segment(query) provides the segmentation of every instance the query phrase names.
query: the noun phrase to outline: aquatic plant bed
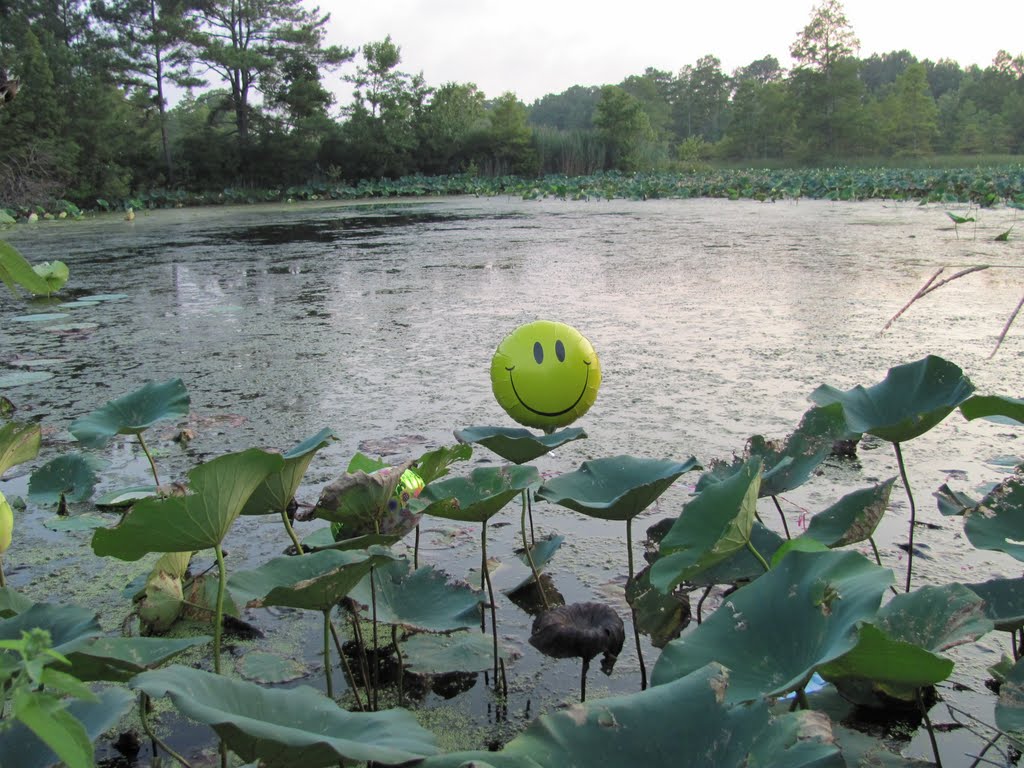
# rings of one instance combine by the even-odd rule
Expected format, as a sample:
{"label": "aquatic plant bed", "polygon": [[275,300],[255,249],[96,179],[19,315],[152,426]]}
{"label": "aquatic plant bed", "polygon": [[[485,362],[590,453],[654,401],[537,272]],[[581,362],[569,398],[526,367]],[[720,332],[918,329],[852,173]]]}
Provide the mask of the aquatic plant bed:
{"label": "aquatic plant bed", "polygon": [[[884,335],[880,329],[940,265],[1014,264],[1020,247],[994,237],[1014,225],[1014,209],[971,210],[973,222],[956,224],[942,205],[698,200],[596,201],[451,198],[443,201],[165,211],[12,229],[9,240],[30,262],[65,261],[70,276],[53,298],[0,299],[0,491],[12,505],[0,623],[8,688],[0,765],[49,765],[26,731],[75,735],[69,764],[101,760],[216,763],[222,749],[229,764],[631,765],[639,753],[653,765],[917,765],[969,766],[979,752],[1004,765],[1020,738],[1021,631],[1019,430],[1024,369],[1015,328],[990,360],[993,343],[1020,295],[1013,269],[991,269],[956,282],[911,307]],[[549,434],[517,427],[492,398],[488,373],[496,345],[513,329],[541,316],[583,329],[601,359],[602,387],[586,416]]]}

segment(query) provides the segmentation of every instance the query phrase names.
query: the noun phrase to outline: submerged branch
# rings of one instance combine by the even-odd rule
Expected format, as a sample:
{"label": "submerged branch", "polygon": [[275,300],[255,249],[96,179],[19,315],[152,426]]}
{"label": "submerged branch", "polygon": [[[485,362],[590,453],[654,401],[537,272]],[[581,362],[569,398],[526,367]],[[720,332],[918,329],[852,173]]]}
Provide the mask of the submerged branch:
{"label": "submerged branch", "polygon": [[934,273],[908,302],[886,323],[881,332],[882,334],[891,327],[895,321],[917,301],[933,291],[958,279],[972,273],[988,269],[990,265],[974,265],[961,270],[945,279],[935,282],[941,274],[945,271],[946,267],[941,267]]}

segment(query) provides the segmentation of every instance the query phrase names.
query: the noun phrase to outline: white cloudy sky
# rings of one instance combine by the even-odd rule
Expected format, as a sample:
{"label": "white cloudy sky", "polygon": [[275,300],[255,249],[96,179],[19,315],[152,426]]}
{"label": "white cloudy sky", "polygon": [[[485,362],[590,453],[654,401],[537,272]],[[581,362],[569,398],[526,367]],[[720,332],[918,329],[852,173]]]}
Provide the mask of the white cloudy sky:
{"label": "white cloudy sky", "polygon": [[[707,54],[718,56],[727,72],[769,54],[777,57],[785,68],[792,64],[788,48],[809,19],[815,0],[643,0],[629,3],[600,0],[364,0],[360,3],[319,0],[320,9],[332,13],[327,42],[355,47],[390,36],[402,48],[402,71],[423,73],[429,86],[449,82],[474,82],[490,98],[512,90],[526,103],[574,85],[615,83],[650,66],[673,72]],[[953,1],[949,0],[845,0],[846,16],[861,42],[860,56],[906,48],[920,59],[952,58],[962,65],[988,65],[1000,48],[1016,55],[1024,51],[1024,2],[1018,0]],[[345,96],[350,86],[338,83],[339,96]]]}

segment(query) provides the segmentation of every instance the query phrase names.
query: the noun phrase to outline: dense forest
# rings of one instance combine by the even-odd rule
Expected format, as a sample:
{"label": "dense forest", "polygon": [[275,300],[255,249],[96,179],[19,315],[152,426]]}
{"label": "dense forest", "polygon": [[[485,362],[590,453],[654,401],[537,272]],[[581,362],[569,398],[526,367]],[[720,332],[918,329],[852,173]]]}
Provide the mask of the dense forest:
{"label": "dense forest", "polygon": [[[769,55],[727,74],[716,56],[705,55],[674,73],[650,68],[617,84],[577,86],[524,105],[513,92],[490,97],[470,82],[429,85],[424,75],[403,72],[400,45],[389,37],[354,50],[324,44],[326,17],[299,0],[7,0],[0,9],[0,208],[63,199],[94,208],[97,198],[124,199],[145,189],[214,190],[239,187],[272,189],[306,182],[391,178],[416,174],[521,175],[683,170],[711,162],[742,162],[754,167],[821,165],[870,158],[891,164],[939,155],[1024,154],[1024,56],[997,51],[990,66],[965,68],[950,60],[919,60],[907,50],[859,58],[857,40],[839,0],[825,0],[810,11],[808,24],[792,40],[790,68]],[[338,70],[352,89],[352,99],[340,108],[322,78]],[[168,93],[187,94],[172,107]]]}

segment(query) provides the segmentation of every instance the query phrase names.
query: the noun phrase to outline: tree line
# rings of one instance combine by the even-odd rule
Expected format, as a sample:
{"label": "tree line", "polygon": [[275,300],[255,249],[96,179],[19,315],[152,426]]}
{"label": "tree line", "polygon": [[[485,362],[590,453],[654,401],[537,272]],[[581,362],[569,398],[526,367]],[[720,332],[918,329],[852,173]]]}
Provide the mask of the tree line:
{"label": "tree line", "polygon": [[[143,189],[279,188],[314,181],[350,181],[427,174],[529,175],[686,169],[713,160],[802,165],[871,157],[898,160],[939,154],[1021,154],[1024,150],[1024,56],[998,51],[989,67],[917,59],[907,50],[858,58],[858,42],[839,0],[823,0],[792,43],[790,69],[769,55],[727,74],[716,56],[707,55],[673,73],[650,68],[615,85],[577,86],[524,105],[512,92],[490,99],[470,82],[428,86],[423,74],[402,71],[400,46],[389,37],[354,49],[324,44],[327,16],[297,0],[7,0],[0,9],[0,205],[13,207],[62,198],[92,207],[97,197],[123,199]],[[323,77],[341,67],[353,97],[339,111]],[[187,94],[172,107],[167,99],[171,90]]]}

